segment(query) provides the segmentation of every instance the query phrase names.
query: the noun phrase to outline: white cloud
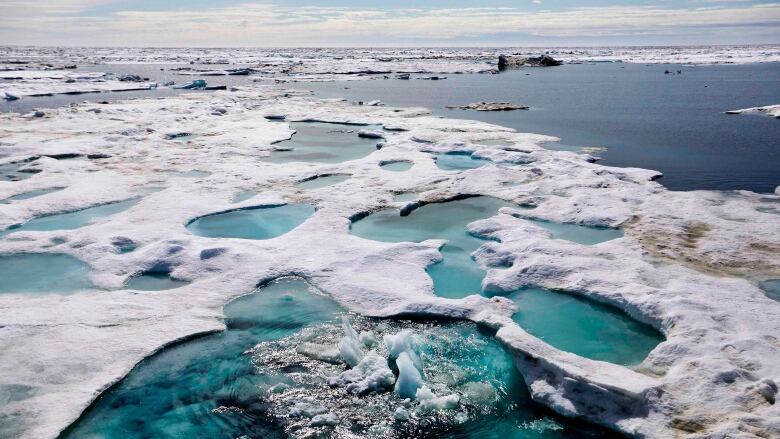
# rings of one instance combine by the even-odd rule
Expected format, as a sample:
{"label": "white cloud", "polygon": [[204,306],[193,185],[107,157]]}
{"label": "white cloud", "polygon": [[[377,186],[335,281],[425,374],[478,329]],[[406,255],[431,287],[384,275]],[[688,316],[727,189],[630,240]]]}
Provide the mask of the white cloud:
{"label": "white cloud", "polygon": [[[443,42],[465,38],[493,38],[502,34],[521,34],[544,38],[584,38],[668,34],[709,31],[714,34],[722,34],[724,29],[769,28],[780,26],[780,3],[750,6],[674,9],[652,6],[581,7],[563,11],[526,12],[511,8],[385,9],[329,7],[288,7],[255,3],[236,6],[196,10],[148,11],[125,10],[108,16],[76,16],[72,11],[96,4],[102,0],[66,0],[57,4],[71,12],[48,12],[38,6],[16,9],[27,2],[0,3],[0,43],[12,44],[174,45],[238,46],[353,45],[390,45],[408,41],[430,41]],[[9,14],[9,4],[16,12]]]}

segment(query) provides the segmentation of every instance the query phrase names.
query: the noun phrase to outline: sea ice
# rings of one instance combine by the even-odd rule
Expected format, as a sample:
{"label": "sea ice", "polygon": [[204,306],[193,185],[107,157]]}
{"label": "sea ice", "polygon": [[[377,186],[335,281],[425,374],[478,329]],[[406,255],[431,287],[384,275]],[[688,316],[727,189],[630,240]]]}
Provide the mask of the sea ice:
{"label": "sea ice", "polygon": [[360,363],[364,356],[361,347],[362,343],[360,342],[359,337],[351,325],[348,318],[345,315],[342,319],[342,323],[345,334],[339,342],[339,352],[342,359],[350,366],[354,368]]}
{"label": "sea ice", "polygon": [[734,110],[726,111],[726,114],[757,114],[775,118],[780,118],[780,105],[767,105],[769,106],[756,107]]}
{"label": "sea ice", "polygon": [[422,376],[407,352],[401,352],[396,361],[399,373],[395,386],[395,391],[401,398],[414,398],[416,395],[418,390],[423,384]]}
{"label": "sea ice", "polygon": [[387,367],[387,360],[383,357],[373,352],[368,352],[355,367],[343,372],[337,376],[329,378],[329,385],[343,387],[349,393],[360,395],[374,392],[375,393],[385,392],[392,387],[396,380],[394,375],[391,370]]}
{"label": "sea ice", "polygon": [[[76,229],[19,232],[0,239],[0,253],[56,252],[76,257],[91,266],[90,280],[97,288],[116,289],[63,295],[0,294],[0,386],[33,389],[0,407],[0,419],[13,419],[14,438],[54,438],[104,390],[128,373],[140,360],[176,340],[224,328],[222,305],[263,281],[291,273],[304,276],[350,311],[376,317],[407,315],[472,320],[495,329],[497,338],[511,352],[534,400],[562,414],[587,420],[633,436],[672,437],[693,426],[713,436],[737,436],[753,430],[770,437],[780,435],[780,418],[770,390],[780,374],[780,351],[774,341],[780,331],[780,305],[757,288],[757,281],[780,277],[780,222],[775,211],[779,193],[669,191],[656,182],[658,171],[603,166],[575,153],[545,150],[540,144],[555,139],[479,122],[432,117],[426,109],[356,105],[342,100],[318,100],[305,93],[254,85],[211,94],[191,93],[160,99],[138,99],[102,105],[82,104],[47,111],[39,118],[0,113],[5,154],[0,165],[22,162],[36,171],[27,178],[0,182],[0,199],[48,187],[64,187],[63,191],[0,205],[0,229],[46,215],[133,198],[149,187],[163,189],[143,194],[134,208]],[[511,203],[533,206],[533,218],[561,223],[620,228],[625,236],[591,246],[551,238],[545,230],[503,212],[479,222],[477,229],[491,240],[488,252],[475,252],[478,264],[489,258],[512,262],[511,266],[488,267],[483,286],[494,293],[536,285],[608,304],[660,330],[666,337],[637,368],[630,368],[566,353],[523,331],[510,317],[516,306],[504,299],[471,296],[460,299],[436,298],[426,269],[441,258],[442,241],[378,242],[349,234],[351,218],[394,206],[397,193],[417,193],[419,202],[439,202],[466,195],[491,195]],[[403,128],[383,131],[386,147],[341,163],[288,162],[281,166],[261,159],[292,132],[287,123],[265,120],[265,114],[282,115],[288,121],[317,121]],[[190,234],[185,226],[191,219],[236,208],[286,203],[314,204],[306,221],[284,234],[265,240],[221,239]],[[396,381],[383,356],[369,351],[355,366],[331,380],[353,393],[389,390]],[[148,295],[120,289],[127,276],[159,264],[170,266],[177,278],[193,280],[188,286]],[[571,59],[622,58],[657,61],[676,57],[659,48],[572,49]],[[439,170],[429,152],[450,153],[467,144],[491,165],[456,172]],[[727,53],[739,55],[734,61],[776,59],[778,50],[766,45],[763,49],[718,48],[684,52],[680,57],[702,63]],[[41,60],[84,56],[84,60],[106,60],[115,56],[100,49],[70,49],[62,55],[47,49],[1,48],[0,57],[36,52]],[[310,175],[351,174],[336,190],[301,191],[295,184]],[[168,59],[174,52],[193,60],[198,51],[131,49],[116,56],[136,60]],[[214,52],[255,60],[278,53],[226,49]],[[110,158],[59,160],[44,156],[51,153],[108,154]],[[350,63],[326,59],[296,68],[301,72]],[[198,134],[187,142],[166,141],[161,134],[171,131]],[[129,239],[137,249],[121,254],[112,242],[117,236]],[[379,164],[406,160],[406,173],[387,172]],[[233,205],[232,197],[241,190],[257,190],[253,199]],[[185,178],[173,173],[208,169],[209,177]],[[202,259],[203,249],[227,248],[222,256]],[[499,138],[513,145],[514,151],[479,141]],[[392,71],[429,62],[407,58]],[[452,405],[452,394],[436,405]],[[358,334],[351,345],[363,350]],[[312,52],[290,50],[293,57]]]}
{"label": "sea ice", "polygon": [[460,399],[457,394],[451,394],[443,396],[438,396],[428,387],[424,386],[417,391],[415,397],[420,403],[419,408],[424,411],[435,410],[448,410],[456,408],[458,406]]}

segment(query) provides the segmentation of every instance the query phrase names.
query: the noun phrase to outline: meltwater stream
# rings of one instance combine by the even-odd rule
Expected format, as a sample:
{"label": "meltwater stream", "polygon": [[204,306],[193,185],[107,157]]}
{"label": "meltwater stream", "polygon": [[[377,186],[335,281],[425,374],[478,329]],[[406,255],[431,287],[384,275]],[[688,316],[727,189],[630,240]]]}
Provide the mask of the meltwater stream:
{"label": "meltwater stream", "polygon": [[[127,377],[101,396],[61,437],[66,438],[173,438],[196,437],[221,438],[334,437],[374,437],[544,439],[561,439],[571,437],[607,437],[605,431],[563,419],[533,404],[511,357],[490,334],[469,323],[436,324],[432,322],[379,320],[352,316],[354,328],[360,332],[364,350],[371,349],[383,358],[390,355],[381,338],[406,334],[421,362],[425,384],[438,394],[458,394],[458,407],[451,410],[428,410],[395,394],[391,387],[382,392],[357,393],[327,382],[346,370],[341,362],[328,357],[344,333],[336,318],[344,312],[331,300],[297,278],[281,278],[225,306],[227,330],[172,346],[139,363]],[[394,360],[386,360],[394,368]]]}
{"label": "meltwater stream", "polygon": [[[640,363],[653,348],[662,340],[654,330],[608,307],[569,295],[538,289],[524,289],[507,295],[519,304],[520,308],[514,319],[528,332],[561,349],[594,359],[629,365]],[[428,239],[446,239],[447,243],[440,249],[444,260],[429,267],[428,272],[434,282],[434,291],[437,296],[456,298],[483,292],[481,284],[485,273],[471,257],[471,253],[483,244],[483,240],[469,234],[466,227],[468,223],[495,215],[500,208],[512,204],[492,197],[475,197],[453,201],[425,205],[414,210],[407,216],[401,216],[398,209],[385,209],[352,223],[351,233],[369,239],[388,242],[421,241]],[[540,221],[531,222],[550,231],[554,238],[590,245],[620,237],[622,232],[615,229],[597,228]]]}

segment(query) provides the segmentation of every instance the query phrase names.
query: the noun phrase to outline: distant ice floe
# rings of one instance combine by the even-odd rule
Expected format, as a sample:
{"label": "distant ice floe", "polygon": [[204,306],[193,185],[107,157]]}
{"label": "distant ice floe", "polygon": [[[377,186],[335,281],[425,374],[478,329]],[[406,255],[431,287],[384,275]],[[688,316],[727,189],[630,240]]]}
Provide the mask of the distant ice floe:
{"label": "distant ice floe", "polygon": [[[254,48],[121,48],[0,47],[0,70],[24,70],[40,66],[70,67],[74,65],[140,63],[167,64],[191,64],[205,67],[191,69],[214,75],[244,74],[243,69],[251,68],[253,72],[268,74],[300,75],[381,73],[473,73],[493,70],[497,67],[499,54],[527,56],[548,55],[567,63],[603,62],[709,64],[768,62],[780,62],[780,44],[765,45],[634,47],[559,47],[547,49],[535,47],[495,48],[299,48],[274,49]],[[181,70],[180,74],[191,74],[186,70]]]}
{"label": "distant ice floe", "polygon": [[131,81],[109,75],[102,72],[78,72],[59,70],[13,70],[11,71],[0,71],[0,81],[0,97],[4,96],[6,100],[13,100],[26,96],[44,96],[56,94],[71,94],[69,95],[115,91],[149,90],[157,86],[155,82],[145,81],[140,79]]}
{"label": "distant ice floe", "polygon": [[[139,200],[127,209],[71,230],[11,231],[0,239],[0,254],[45,253],[72,255],[90,266],[89,280],[97,289],[69,294],[0,294],[0,392],[14,391],[14,397],[0,407],[0,420],[13,419],[13,438],[55,438],[104,390],[127,374],[139,361],[175,341],[224,328],[222,307],[230,300],[252,291],[260,282],[286,275],[302,276],[351,312],[374,317],[412,316],[469,320],[494,329],[496,338],[511,352],[534,400],[564,415],[587,420],[635,437],[676,437],[695,431],[714,437],[731,437],[753,430],[766,437],[780,436],[776,399],[780,372],[780,305],[757,286],[762,280],[780,278],[780,195],[747,192],[669,191],[656,182],[658,171],[600,166],[584,154],[543,149],[542,144],[558,139],[480,122],[433,117],[427,109],[358,105],[339,99],[322,100],[275,86],[252,85],[213,93],[188,93],[161,99],[138,99],[100,105],[86,103],[50,110],[42,118],[1,113],[3,168],[31,170],[29,178],[0,181],[0,200],[53,187],[64,189],[0,205],[0,229],[41,217],[129,199]],[[503,209],[493,217],[469,224],[469,233],[489,239],[472,256],[487,271],[482,287],[496,298],[473,295],[458,300],[436,297],[426,268],[441,259],[442,240],[394,243],[372,241],[349,234],[351,218],[397,205],[395,196],[414,192],[418,203],[440,202],[471,195],[491,195],[529,209]],[[666,337],[640,366],[631,368],[563,352],[523,330],[511,317],[518,307],[500,294],[534,285],[609,304],[661,331]],[[379,343],[376,336],[347,328],[339,346],[321,350],[323,362],[341,358],[355,365],[336,380],[358,392],[379,387],[410,395],[433,410],[459,403],[450,394],[417,379],[407,333],[381,339],[406,371],[399,385],[367,345]],[[383,148],[341,163],[290,162],[278,164],[267,161],[277,143],[294,134],[288,123],[306,121],[378,126],[384,138]],[[185,227],[192,219],[228,210],[303,203],[318,207],[310,217],[284,234],[263,240],[209,237],[192,234]],[[589,246],[559,239],[523,218],[623,229],[623,237]],[[136,273],[164,270],[172,278],[190,282],[178,288],[143,294],[122,287]],[[470,152],[490,163],[462,171],[441,170],[433,154]],[[334,190],[302,190],[297,183],[314,175],[351,175]],[[318,409],[300,406],[318,426],[340,421]],[[403,163],[408,165],[389,173],[382,164]],[[235,194],[247,191],[257,194],[234,203]],[[186,142],[168,136],[171,132],[192,135]],[[409,415],[405,407],[396,414],[400,420]]]}
{"label": "distant ice floe", "polygon": [[734,110],[726,111],[726,114],[757,114],[775,118],[780,118],[780,104],[776,105],[771,105],[760,107],[756,107]]}

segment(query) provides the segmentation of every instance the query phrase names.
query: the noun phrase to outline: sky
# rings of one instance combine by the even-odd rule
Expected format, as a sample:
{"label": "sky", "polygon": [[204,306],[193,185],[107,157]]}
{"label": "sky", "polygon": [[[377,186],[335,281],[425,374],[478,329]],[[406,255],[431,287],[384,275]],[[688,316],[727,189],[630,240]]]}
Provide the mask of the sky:
{"label": "sky", "polygon": [[780,3],[752,0],[468,0],[274,0],[260,1],[234,0],[38,0],[0,0],[0,45],[95,46],[297,47],[346,46],[350,47],[451,46],[556,46],[732,44],[780,43]]}

